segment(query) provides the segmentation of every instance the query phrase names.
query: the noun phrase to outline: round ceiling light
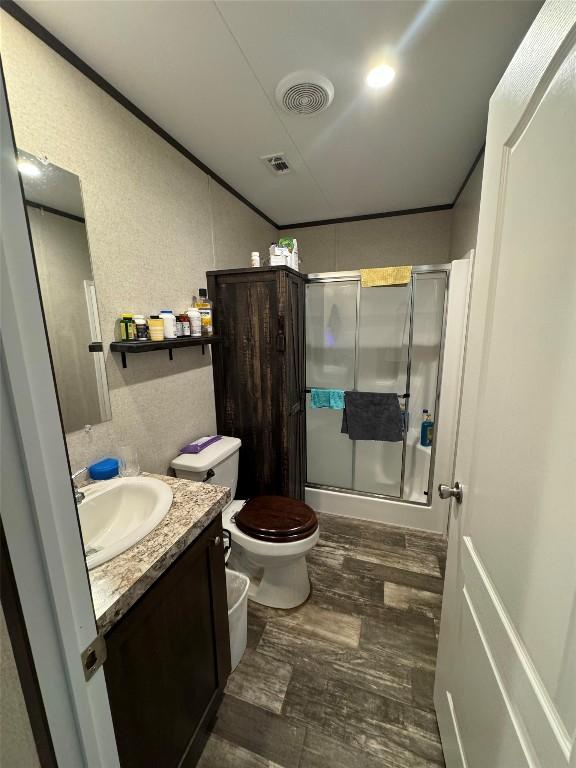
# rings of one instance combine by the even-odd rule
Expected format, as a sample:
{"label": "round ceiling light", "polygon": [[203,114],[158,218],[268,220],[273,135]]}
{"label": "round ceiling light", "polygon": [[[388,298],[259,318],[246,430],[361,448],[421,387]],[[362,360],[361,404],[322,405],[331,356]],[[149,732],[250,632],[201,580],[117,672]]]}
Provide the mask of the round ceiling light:
{"label": "round ceiling light", "polygon": [[369,87],[376,89],[382,88],[390,84],[395,77],[396,73],[393,67],[387,64],[382,64],[375,67],[368,73],[366,80]]}

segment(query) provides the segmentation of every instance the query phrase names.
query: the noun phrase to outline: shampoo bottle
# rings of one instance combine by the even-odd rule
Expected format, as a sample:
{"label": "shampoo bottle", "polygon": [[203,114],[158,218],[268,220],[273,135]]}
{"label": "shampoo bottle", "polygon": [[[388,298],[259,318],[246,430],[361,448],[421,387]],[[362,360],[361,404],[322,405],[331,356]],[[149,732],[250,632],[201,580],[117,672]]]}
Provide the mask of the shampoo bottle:
{"label": "shampoo bottle", "polygon": [[421,428],[421,445],[425,447],[430,447],[432,444],[434,423],[431,416],[428,411],[428,409],[423,409],[423,418]]}

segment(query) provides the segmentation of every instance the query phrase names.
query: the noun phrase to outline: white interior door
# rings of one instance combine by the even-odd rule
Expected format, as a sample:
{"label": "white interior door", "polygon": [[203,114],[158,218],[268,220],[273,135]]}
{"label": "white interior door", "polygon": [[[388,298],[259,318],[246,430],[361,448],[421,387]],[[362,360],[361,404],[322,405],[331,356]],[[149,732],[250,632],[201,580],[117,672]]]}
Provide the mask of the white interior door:
{"label": "white interior door", "polygon": [[448,768],[576,767],[576,494],[574,488],[576,457],[573,410],[576,387],[576,2],[547,2],[542,9],[491,99],[479,231],[473,281],[464,378],[454,477],[464,488],[463,504],[452,501],[449,550],[434,699]]}
{"label": "white interior door", "polygon": [[103,669],[99,670],[86,682],[80,653],[94,641],[97,631],[63,435],[29,235],[2,72],[0,70],[0,174],[2,181],[0,200],[0,395],[1,515],[51,740],[58,768],[118,768],[119,763]]}

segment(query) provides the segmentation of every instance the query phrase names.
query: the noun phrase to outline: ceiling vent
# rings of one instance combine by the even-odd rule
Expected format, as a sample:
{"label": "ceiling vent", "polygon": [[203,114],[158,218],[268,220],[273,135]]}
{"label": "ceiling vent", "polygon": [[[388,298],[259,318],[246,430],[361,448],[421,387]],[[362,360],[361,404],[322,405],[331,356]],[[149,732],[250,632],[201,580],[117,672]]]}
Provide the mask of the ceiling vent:
{"label": "ceiling vent", "polygon": [[277,102],[285,111],[293,114],[306,115],[314,114],[326,110],[334,98],[334,86],[326,77],[318,73],[307,71],[300,71],[288,75],[281,80],[276,89],[275,95]]}
{"label": "ceiling vent", "polygon": [[291,172],[291,169],[283,153],[276,153],[271,155],[261,157],[260,159],[264,162],[274,175],[284,175]]}

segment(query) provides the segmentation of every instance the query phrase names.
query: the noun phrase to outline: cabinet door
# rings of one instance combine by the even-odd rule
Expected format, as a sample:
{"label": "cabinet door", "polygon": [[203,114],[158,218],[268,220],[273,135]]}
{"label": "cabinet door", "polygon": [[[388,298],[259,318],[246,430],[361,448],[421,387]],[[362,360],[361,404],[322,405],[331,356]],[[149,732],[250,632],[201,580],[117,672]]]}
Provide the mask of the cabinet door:
{"label": "cabinet door", "polygon": [[194,757],[201,750],[206,722],[218,705],[230,667],[224,563],[221,541],[221,523],[218,519],[175,562],[168,570],[107,635],[108,658],[104,668],[117,742],[122,768],[175,768],[185,759],[187,765],[194,765]]}
{"label": "cabinet door", "polygon": [[210,277],[209,285],[216,298],[215,318],[217,333],[224,337],[224,343],[213,351],[215,393],[218,433],[238,437],[243,441],[240,456],[237,496],[244,499],[257,495],[282,493],[281,417],[282,413],[282,377],[278,357],[285,344],[278,316],[277,271],[243,274],[220,274]]}
{"label": "cabinet door", "polygon": [[281,273],[280,278],[280,322],[284,323],[286,342],[282,368],[284,381],[283,392],[283,400],[285,407],[282,429],[283,441],[283,493],[296,499],[304,499],[306,464],[305,388],[305,288],[304,281],[289,273]]}

